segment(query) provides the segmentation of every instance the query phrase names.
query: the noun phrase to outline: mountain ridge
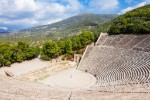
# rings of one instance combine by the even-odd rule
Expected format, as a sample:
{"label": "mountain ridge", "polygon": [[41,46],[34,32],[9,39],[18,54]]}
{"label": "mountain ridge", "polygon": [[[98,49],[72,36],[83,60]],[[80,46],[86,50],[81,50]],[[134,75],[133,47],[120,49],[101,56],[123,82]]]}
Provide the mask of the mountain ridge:
{"label": "mountain ridge", "polygon": [[81,29],[84,28],[92,28],[96,26],[100,25],[115,18],[116,16],[117,18],[117,14],[96,14],[84,12],[79,14],[65,19],[57,22],[55,23],[44,25],[39,26],[26,29],[19,31],[19,33],[37,33],[53,35],[62,35],[60,36],[65,35],[71,35],[75,34],[79,32],[80,34]]}

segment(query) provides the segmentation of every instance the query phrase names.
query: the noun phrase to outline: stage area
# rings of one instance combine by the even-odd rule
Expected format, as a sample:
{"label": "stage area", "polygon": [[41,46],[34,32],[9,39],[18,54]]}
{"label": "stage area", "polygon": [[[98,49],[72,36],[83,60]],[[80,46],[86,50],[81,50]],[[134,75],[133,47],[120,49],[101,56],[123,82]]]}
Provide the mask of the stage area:
{"label": "stage area", "polygon": [[58,74],[51,76],[48,77],[43,80],[38,81],[48,85],[58,88],[73,89],[79,89],[88,88],[95,84],[96,82],[96,78],[93,76],[91,74],[80,71],[74,68],[70,68],[72,69],[68,69],[64,71],[58,73]]}

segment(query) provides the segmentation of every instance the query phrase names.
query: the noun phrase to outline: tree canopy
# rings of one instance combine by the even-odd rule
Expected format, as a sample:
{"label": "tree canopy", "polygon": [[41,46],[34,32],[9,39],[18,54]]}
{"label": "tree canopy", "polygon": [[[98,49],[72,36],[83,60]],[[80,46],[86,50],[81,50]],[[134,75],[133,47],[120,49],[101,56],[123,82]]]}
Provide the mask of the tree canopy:
{"label": "tree canopy", "polygon": [[29,60],[38,57],[40,53],[40,58],[44,60],[50,60],[59,56],[60,55],[67,55],[71,54],[75,51],[79,50],[83,48],[87,45],[94,41],[94,36],[92,32],[88,30],[83,30],[81,34],[76,35],[72,37],[69,37],[57,42],[52,41],[48,41],[44,43],[41,49],[40,48],[35,46],[31,46],[27,43],[23,42],[19,42],[15,44],[12,45],[8,43],[4,42],[0,42],[0,67],[5,66],[10,66],[12,63],[26,61],[24,60]]}
{"label": "tree canopy", "polygon": [[90,43],[94,41],[94,36],[92,32],[87,30],[83,30],[83,32],[80,36],[80,39],[82,47],[84,47]]}
{"label": "tree canopy", "polygon": [[17,62],[21,62],[25,60],[29,60],[38,56],[39,54],[39,48],[37,47],[31,47],[26,43],[22,42],[18,42],[18,43],[14,45],[10,45],[10,44],[4,42],[0,42],[0,67],[5,66],[9,66],[13,63]]}
{"label": "tree canopy", "polygon": [[45,60],[51,60],[53,58],[57,57],[60,53],[60,49],[56,43],[57,42],[51,41],[47,41],[49,42],[44,43],[41,51],[41,58]]}
{"label": "tree canopy", "polygon": [[57,43],[53,41],[46,42],[43,46],[41,52],[41,59],[47,60],[51,60],[53,58],[57,57],[58,55],[71,54],[74,52],[72,51],[78,50],[82,48],[85,48],[85,46],[94,41],[94,36],[92,32],[87,30],[83,30],[81,34],[79,35],[74,36],[70,38],[69,37],[62,40]]}
{"label": "tree canopy", "polygon": [[118,17],[111,22],[113,22],[108,32],[110,33],[108,34],[127,34],[125,33],[130,34],[130,33],[135,34],[149,34],[150,32],[150,5],[148,5],[138,8],[126,13],[127,14],[122,15]]}

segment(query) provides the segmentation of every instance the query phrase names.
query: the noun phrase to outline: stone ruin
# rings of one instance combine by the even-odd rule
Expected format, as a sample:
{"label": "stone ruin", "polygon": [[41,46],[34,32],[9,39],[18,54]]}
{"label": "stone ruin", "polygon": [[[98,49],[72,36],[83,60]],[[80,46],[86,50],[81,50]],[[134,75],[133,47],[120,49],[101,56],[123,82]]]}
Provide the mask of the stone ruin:
{"label": "stone ruin", "polygon": [[77,68],[77,69],[91,74],[96,77],[97,81],[96,84],[87,89],[69,90],[53,88],[52,86],[48,86],[40,83],[32,82],[25,81],[9,77],[0,76],[0,96],[1,100],[38,100],[128,100],[149,100],[150,96],[150,34],[138,35],[129,34],[125,35],[122,34],[118,35],[109,35],[106,33],[102,33],[97,41],[95,46],[87,46],[87,47]]}

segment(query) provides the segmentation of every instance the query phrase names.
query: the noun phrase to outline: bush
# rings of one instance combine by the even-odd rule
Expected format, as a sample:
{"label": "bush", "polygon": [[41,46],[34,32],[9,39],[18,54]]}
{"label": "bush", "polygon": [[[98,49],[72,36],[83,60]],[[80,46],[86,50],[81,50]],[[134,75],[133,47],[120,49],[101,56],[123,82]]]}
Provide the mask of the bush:
{"label": "bush", "polygon": [[46,55],[41,55],[40,58],[44,60],[49,61],[52,59],[50,58]]}
{"label": "bush", "polygon": [[11,62],[10,61],[6,61],[4,65],[6,66],[10,66],[11,64]]}

